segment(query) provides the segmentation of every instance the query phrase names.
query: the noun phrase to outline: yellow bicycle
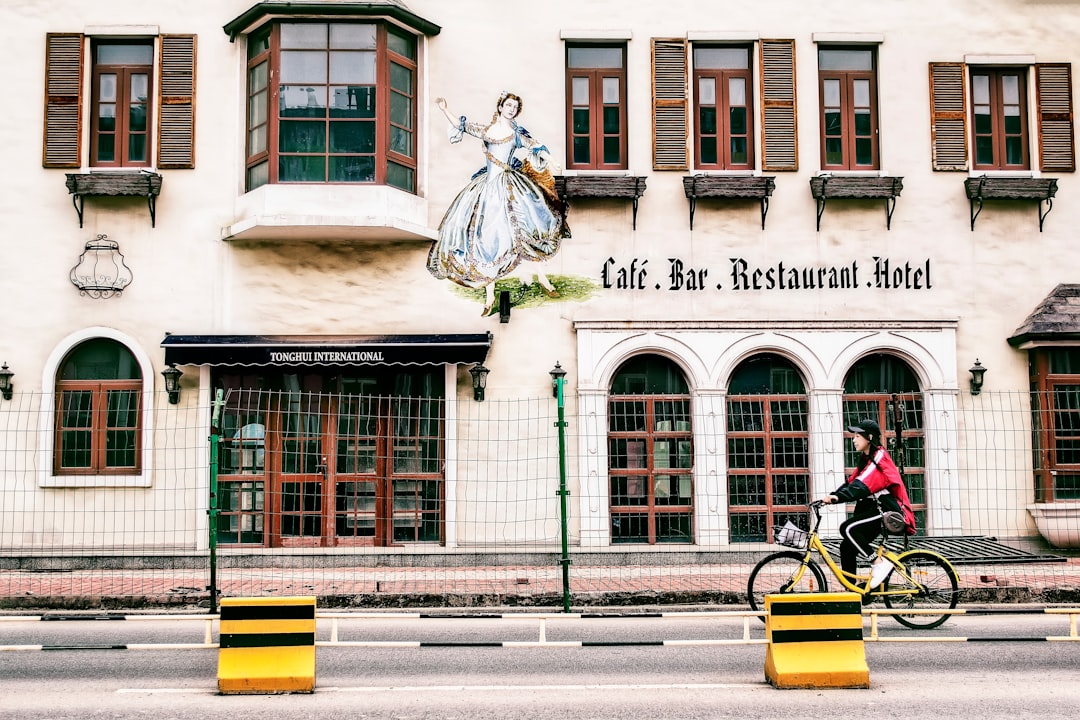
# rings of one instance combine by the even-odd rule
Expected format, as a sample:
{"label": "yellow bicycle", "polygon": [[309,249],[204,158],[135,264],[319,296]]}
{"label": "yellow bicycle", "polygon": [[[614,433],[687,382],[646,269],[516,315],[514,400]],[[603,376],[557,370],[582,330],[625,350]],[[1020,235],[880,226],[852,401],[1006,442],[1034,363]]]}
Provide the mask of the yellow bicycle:
{"label": "yellow bicycle", "polygon": [[[870,575],[849,574],[842,570],[820,539],[818,532],[821,521],[821,501],[810,502],[811,530],[805,531],[791,525],[775,528],[777,542],[800,550],[780,551],[767,556],[756,565],[749,576],[747,594],[751,608],[756,611],[764,610],[766,594],[828,591],[826,578],[821,568],[811,557],[818,552],[827,567],[845,589],[863,596],[864,600],[880,598],[888,608],[899,611],[894,616],[897,621],[910,628],[925,629],[939,627],[948,617],[947,611],[957,607],[958,577],[953,567],[944,557],[932,551],[917,549],[896,553],[886,548],[884,535],[874,554],[894,566],[884,582],[876,588],[870,589]],[[921,612],[904,614],[903,610],[917,610]],[[930,611],[944,611],[939,614]]]}

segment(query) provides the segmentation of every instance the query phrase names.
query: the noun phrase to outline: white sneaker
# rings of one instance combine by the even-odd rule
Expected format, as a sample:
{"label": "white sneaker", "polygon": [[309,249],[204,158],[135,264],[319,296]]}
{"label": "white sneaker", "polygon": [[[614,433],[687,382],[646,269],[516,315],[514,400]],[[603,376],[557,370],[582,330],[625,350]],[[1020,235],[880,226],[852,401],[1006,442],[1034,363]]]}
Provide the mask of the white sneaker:
{"label": "white sneaker", "polygon": [[871,567],[870,589],[873,589],[879,586],[887,577],[893,569],[892,564],[882,560],[877,560]]}

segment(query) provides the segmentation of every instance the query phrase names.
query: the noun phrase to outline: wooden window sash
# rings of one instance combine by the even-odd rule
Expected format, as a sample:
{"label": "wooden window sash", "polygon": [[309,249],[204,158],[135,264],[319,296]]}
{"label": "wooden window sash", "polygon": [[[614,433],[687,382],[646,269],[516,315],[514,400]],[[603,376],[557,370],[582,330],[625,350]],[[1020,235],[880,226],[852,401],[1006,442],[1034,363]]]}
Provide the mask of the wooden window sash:
{"label": "wooden window sash", "polygon": [[[567,169],[599,170],[624,169],[628,167],[627,150],[626,69],[616,68],[567,68],[566,79],[566,144],[567,150],[566,165]],[[573,116],[574,109],[572,84],[575,78],[586,78],[589,83],[589,129],[588,134],[590,150],[588,162],[573,162],[573,139],[582,135],[574,133]],[[609,105],[603,102],[603,87],[604,79],[615,78],[619,83],[619,163],[604,163],[604,139],[612,136],[604,133],[604,108]]]}
{"label": "wooden window sash", "polygon": [[[55,475],[137,475],[141,469],[143,414],[141,380],[107,381],[57,381],[56,387],[55,440],[53,464]],[[71,392],[90,392],[90,426],[87,430],[90,434],[90,453],[91,461],[89,467],[66,467],[61,464],[64,451],[63,434],[67,428],[64,424],[64,401],[66,394]],[[135,465],[131,466],[107,466],[106,435],[110,429],[119,429],[133,433]],[[135,427],[112,428],[107,425],[108,411],[108,394],[114,391],[134,392],[136,418]]]}
{"label": "wooden window sash", "polygon": [[[990,134],[995,154],[991,163],[979,163],[974,148],[977,138],[973,124],[969,141],[972,147],[972,169],[979,170],[1023,171],[1031,168],[1029,146],[1030,140],[1027,99],[1027,72],[1021,69],[969,67],[971,75],[985,75],[989,77],[990,93],[990,108],[992,129]],[[1019,100],[1021,127],[1020,131],[1022,158],[1020,164],[1006,164],[1006,137],[1004,118],[1004,104],[1002,81],[1005,76],[1015,76],[1019,78]],[[974,89],[969,110],[974,112]]]}
{"label": "wooden window sash", "polygon": [[[819,74],[819,96],[824,99],[824,85],[827,80],[837,80],[840,84],[841,139],[843,160],[840,164],[827,162],[826,141],[825,106],[823,100],[820,110],[821,142],[820,151],[821,169],[826,170],[872,170],[879,169],[878,117],[876,97],[877,93],[875,73],[863,71],[824,71]],[[868,80],[870,88],[871,160],[870,165],[859,165],[856,161],[856,143],[855,126],[856,108],[854,104],[854,83],[859,80]]]}
{"label": "wooden window sash", "polygon": [[965,63],[945,62],[930,62],[929,67],[929,82],[930,92],[932,169],[936,171],[968,171],[967,114],[967,104],[965,80],[966,68]]}
{"label": "wooden window sash", "polygon": [[[699,70],[695,69],[693,74],[694,82],[694,156],[695,168],[705,170],[746,170],[755,168],[754,137],[755,133],[753,125],[754,111],[752,73],[749,69],[719,69]],[[716,82],[717,142],[717,163],[704,163],[701,159],[701,142],[699,82],[703,78],[711,78]],[[747,115],[746,119],[747,163],[733,163],[731,159],[730,104],[729,79],[743,79],[745,83]]]}
{"label": "wooden window sash", "polygon": [[47,33],[46,39],[44,116],[43,143],[43,168],[77,168],[81,166],[82,150],[82,94],[85,38],[81,33]]}
{"label": "wooden window sash", "polygon": [[[132,161],[129,156],[130,140],[132,133],[130,126],[131,98],[131,84],[133,75],[146,74],[148,84],[148,95],[146,103],[146,113],[153,113],[153,107],[148,96],[154,91],[154,74],[152,65],[102,65],[94,65],[91,75],[92,90],[91,88],[90,144],[91,148],[89,162],[90,166],[114,168],[150,166],[155,134],[152,130],[152,122],[147,118],[146,130],[142,133],[146,139],[146,160]],[[100,115],[100,87],[99,82],[102,75],[112,75],[116,76],[115,130],[110,133],[114,139],[114,151],[113,160],[103,161],[98,158],[99,138],[103,134],[99,127]]]}
{"label": "wooden window sash", "polygon": [[763,171],[798,171],[798,142],[795,80],[795,45],[792,39],[771,39],[760,41],[761,91],[762,117],[761,138]]}
{"label": "wooden window sash", "polygon": [[1040,170],[1051,172],[1074,172],[1076,168],[1072,102],[1071,63],[1036,64],[1035,69],[1039,162]]}
{"label": "wooden window sash", "polygon": [[653,170],[688,170],[688,112],[687,41],[683,39],[664,39],[652,38],[653,156]]}
{"label": "wooden window sash", "polygon": [[157,121],[157,168],[162,169],[189,169],[195,167],[195,80],[197,36],[193,34],[164,34],[160,36],[158,98],[159,109]]}

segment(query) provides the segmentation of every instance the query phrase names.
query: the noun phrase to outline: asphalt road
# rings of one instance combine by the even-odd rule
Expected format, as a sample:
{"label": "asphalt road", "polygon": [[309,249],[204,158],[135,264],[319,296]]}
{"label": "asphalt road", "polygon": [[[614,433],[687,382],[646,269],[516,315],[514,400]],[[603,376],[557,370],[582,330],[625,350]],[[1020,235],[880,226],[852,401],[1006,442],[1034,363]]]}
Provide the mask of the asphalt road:
{"label": "asphalt road", "polygon": [[[535,619],[342,619],[337,622],[337,645],[319,645],[314,695],[220,696],[216,689],[217,649],[161,649],[161,643],[201,644],[204,639],[205,622],[88,620],[53,622],[0,622],[0,718],[55,718],[269,718],[527,719],[584,718],[830,718],[834,717],[1073,718],[1080,703],[1080,642],[1021,639],[1069,636],[1068,616],[1003,615],[953,618],[937,631],[908,631],[883,618],[878,626],[882,642],[864,642],[871,689],[777,690],[764,681],[765,645],[740,643],[745,628],[739,618],[677,618],[549,619],[542,623]],[[333,629],[328,621],[319,621],[318,641],[327,642]],[[764,636],[757,619],[749,627],[753,641]],[[506,647],[507,642],[536,643],[542,636],[548,645]],[[106,649],[147,644],[159,649]],[[563,646],[581,641],[607,645]],[[404,648],[390,643],[424,643]],[[932,642],[893,642],[913,638]],[[698,644],[734,640],[732,644]]]}

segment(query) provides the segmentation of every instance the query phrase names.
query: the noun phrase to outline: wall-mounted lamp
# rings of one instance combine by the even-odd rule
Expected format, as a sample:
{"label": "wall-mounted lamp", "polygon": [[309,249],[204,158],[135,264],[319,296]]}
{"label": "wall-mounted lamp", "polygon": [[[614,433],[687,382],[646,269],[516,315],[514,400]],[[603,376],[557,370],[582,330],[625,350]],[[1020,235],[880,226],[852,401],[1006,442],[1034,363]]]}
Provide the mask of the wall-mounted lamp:
{"label": "wall-mounted lamp", "polygon": [[180,379],[183,373],[173,365],[171,363],[167,368],[162,371],[165,383],[165,388],[168,394],[168,400],[170,404],[178,404],[180,395]]}
{"label": "wall-mounted lamp", "polygon": [[971,375],[970,386],[971,395],[976,395],[980,394],[984,381],[984,375],[987,369],[976,359],[975,363],[969,370]]}
{"label": "wall-mounted lamp", "polygon": [[9,368],[5,361],[0,369],[0,393],[5,400],[11,400],[13,392],[12,378],[14,374]]}
{"label": "wall-mounted lamp", "polygon": [[567,373],[561,366],[561,364],[557,361],[555,366],[549,373],[552,378],[552,391],[553,397],[558,398],[559,381],[565,377]]}
{"label": "wall-mounted lamp", "polygon": [[487,378],[490,370],[480,363],[478,363],[469,370],[472,377],[473,386],[474,400],[478,402],[483,402],[485,398],[485,393]]}

